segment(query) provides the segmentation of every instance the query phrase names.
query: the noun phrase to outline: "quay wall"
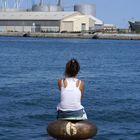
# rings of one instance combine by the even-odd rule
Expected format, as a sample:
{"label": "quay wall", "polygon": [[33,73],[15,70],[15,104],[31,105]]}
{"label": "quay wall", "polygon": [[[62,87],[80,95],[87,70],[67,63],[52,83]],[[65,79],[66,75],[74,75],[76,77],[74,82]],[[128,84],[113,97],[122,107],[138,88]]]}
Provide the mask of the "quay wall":
{"label": "quay wall", "polygon": [[92,34],[84,33],[33,33],[17,32],[0,32],[0,36],[9,36],[13,37],[11,36],[15,37],[13,36],[20,37],[36,37],[51,38],[69,38],[73,39],[71,38],[87,39],[103,39],[118,40],[140,40],[140,34],[123,34],[113,33],[115,34],[107,33],[96,33]]}
{"label": "quay wall", "polygon": [[140,40],[140,34],[122,34],[116,33],[112,34],[102,33],[96,33],[93,35],[93,39],[106,39],[119,40]]}
{"label": "quay wall", "polygon": [[15,37],[13,36],[22,37],[38,37],[42,38],[40,37],[47,38],[75,38],[88,39],[92,39],[93,35],[94,34],[90,34],[76,33],[30,33],[16,32],[0,32],[0,36],[8,36]]}

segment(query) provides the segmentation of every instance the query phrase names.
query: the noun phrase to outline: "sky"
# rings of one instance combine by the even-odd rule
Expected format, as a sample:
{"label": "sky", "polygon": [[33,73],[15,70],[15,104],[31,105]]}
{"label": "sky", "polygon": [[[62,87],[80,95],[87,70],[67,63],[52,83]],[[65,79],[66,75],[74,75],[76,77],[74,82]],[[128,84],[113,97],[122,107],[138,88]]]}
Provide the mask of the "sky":
{"label": "sky", "polygon": [[[140,20],[140,0],[61,0],[64,7],[66,11],[68,11],[73,10],[73,6],[76,4],[95,4],[96,6],[96,17],[103,21],[106,24],[113,24],[117,27],[122,28],[128,28],[129,24],[128,23],[129,20],[134,20],[132,21],[139,20]],[[20,0],[24,2],[22,2],[22,7],[31,7],[32,1],[35,1],[36,3],[40,0]],[[58,1],[56,0],[44,0],[45,3],[50,4],[54,4]],[[9,6],[15,1],[13,0],[6,0],[9,2]]]}

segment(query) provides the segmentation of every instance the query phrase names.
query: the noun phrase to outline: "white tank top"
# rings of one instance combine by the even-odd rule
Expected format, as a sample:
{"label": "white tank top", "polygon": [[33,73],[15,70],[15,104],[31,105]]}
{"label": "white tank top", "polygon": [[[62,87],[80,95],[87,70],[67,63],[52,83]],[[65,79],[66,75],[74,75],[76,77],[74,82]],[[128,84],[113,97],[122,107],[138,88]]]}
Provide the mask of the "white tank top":
{"label": "white tank top", "polygon": [[74,111],[82,109],[84,107],[81,104],[81,92],[79,88],[81,82],[80,80],[79,84],[77,88],[76,84],[78,80],[79,79],[73,78],[66,78],[67,84],[66,88],[64,87],[63,80],[62,81],[61,93],[60,98],[60,102],[57,107],[57,110],[68,111]]}

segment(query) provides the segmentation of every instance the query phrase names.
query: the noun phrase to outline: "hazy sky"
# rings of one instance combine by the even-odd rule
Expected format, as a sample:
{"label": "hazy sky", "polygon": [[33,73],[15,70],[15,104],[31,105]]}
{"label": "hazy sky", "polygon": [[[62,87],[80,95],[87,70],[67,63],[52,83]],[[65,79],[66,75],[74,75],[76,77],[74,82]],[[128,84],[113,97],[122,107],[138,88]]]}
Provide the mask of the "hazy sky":
{"label": "hazy sky", "polygon": [[[91,3],[96,5],[96,17],[104,21],[104,23],[113,24],[117,26],[118,27],[123,27],[127,28],[129,26],[128,24],[128,20],[140,20],[140,0],[62,0],[62,4],[63,4],[66,10],[73,10],[73,5],[76,4],[89,4]],[[31,7],[31,5],[32,1],[34,1],[36,2],[40,0],[21,0],[23,1],[23,3],[22,7]],[[51,4],[54,4],[58,1],[56,0],[44,0],[44,2]],[[10,3],[15,0],[6,0]]]}

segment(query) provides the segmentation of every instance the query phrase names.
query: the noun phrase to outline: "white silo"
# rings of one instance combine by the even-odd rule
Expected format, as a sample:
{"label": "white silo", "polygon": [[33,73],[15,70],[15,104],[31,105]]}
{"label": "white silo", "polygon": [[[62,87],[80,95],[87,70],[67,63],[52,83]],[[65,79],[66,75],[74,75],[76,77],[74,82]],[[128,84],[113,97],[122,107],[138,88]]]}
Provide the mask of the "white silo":
{"label": "white silo", "polygon": [[49,8],[50,13],[51,12],[55,12],[64,11],[63,7],[62,7],[58,5],[50,5]]}
{"label": "white silo", "polygon": [[57,5],[52,5],[46,4],[48,5],[44,4],[43,0],[40,0],[40,3],[38,4],[33,4],[32,9],[32,11],[40,12],[38,11],[43,12],[55,12],[64,11],[64,9],[61,5],[61,0],[58,0],[58,1]]}
{"label": "white silo", "polygon": [[48,5],[45,5],[43,1],[44,0],[40,0],[39,4],[33,4],[32,7],[32,11],[37,12],[48,12],[49,10]]}
{"label": "white silo", "polygon": [[79,5],[74,5],[74,11],[77,11],[84,15],[91,15],[95,17],[96,17],[96,5],[92,4],[77,4]]}
{"label": "white silo", "polygon": [[34,4],[32,7],[32,11],[37,12],[48,12],[49,10],[48,6],[46,5],[40,5]]}
{"label": "white silo", "polygon": [[57,4],[55,5],[49,5],[49,11],[51,12],[55,12],[64,11],[64,9],[61,5],[61,0],[57,0]]}

